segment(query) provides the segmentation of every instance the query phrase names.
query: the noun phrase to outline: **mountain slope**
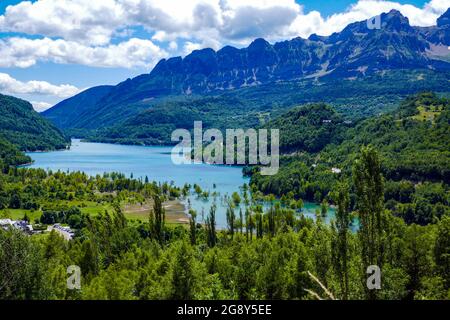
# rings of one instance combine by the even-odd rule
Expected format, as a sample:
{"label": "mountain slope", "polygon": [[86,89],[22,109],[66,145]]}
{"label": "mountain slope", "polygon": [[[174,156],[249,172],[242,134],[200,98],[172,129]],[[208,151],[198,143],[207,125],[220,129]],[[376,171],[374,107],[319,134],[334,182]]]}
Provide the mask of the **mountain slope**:
{"label": "mountain slope", "polygon": [[348,120],[355,120],[369,116],[393,110],[405,96],[426,90],[435,90],[439,92],[448,92],[448,82],[450,78],[449,73],[439,73],[429,70],[424,70],[409,72],[393,70],[355,80],[331,80],[324,83],[314,84],[309,81],[268,84],[225,92],[220,95],[198,95],[171,97],[155,102],[153,106],[111,127],[98,130],[92,135],[82,136],[93,141],[128,144],[171,144],[170,137],[173,130],[179,128],[192,129],[195,120],[202,120],[204,128],[216,128],[220,129],[235,128],[256,128],[277,117],[294,106],[312,103],[326,102]]}
{"label": "mountain slope", "polygon": [[51,122],[44,118],[34,110],[31,104],[23,100],[9,96],[0,95],[0,137],[17,146],[22,150],[32,151],[41,150],[61,149],[66,147],[70,143],[60,130],[55,127]]}
{"label": "mountain slope", "polygon": [[[382,158],[382,167],[387,183],[391,185],[400,198],[405,198],[404,184],[410,185],[412,193],[434,181],[438,187],[442,182],[447,185],[450,180],[450,100],[438,97],[431,93],[425,93],[410,97],[401,103],[396,110],[388,114],[370,118],[359,122],[355,126],[344,131],[340,137],[342,141],[336,144],[333,140],[322,150],[316,153],[304,153],[282,156],[279,174],[272,176],[262,176],[255,170],[246,170],[252,175],[251,184],[264,193],[281,196],[293,192],[295,196],[317,202],[328,196],[334,185],[344,175],[351,174],[352,165],[362,146],[372,145],[378,150]],[[296,113],[292,111],[281,116],[277,121],[295,123]],[[288,136],[298,136],[302,129],[292,126],[284,133]],[[332,168],[338,168],[342,170],[342,174],[333,173]],[[449,203],[448,192],[444,191],[445,203]],[[320,134],[321,123],[314,129]],[[431,192],[427,197],[438,199]],[[435,204],[441,200],[433,200]],[[300,146],[299,151],[304,151]]]}
{"label": "mountain slope", "polygon": [[[60,112],[56,115],[52,108],[44,114],[52,118],[57,124],[73,128],[95,129],[120,123],[144,110],[165,102],[166,98],[171,96],[212,95],[244,89],[251,89],[264,85],[284,84],[288,82],[304,82],[311,86],[327,84],[333,81],[356,80],[393,71],[412,72],[419,70],[429,73],[444,73],[444,79],[448,78],[450,63],[446,61],[448,54],[448,27],[445,16],[439,20],[439,26],[428,28],[410,27],[408,19],[394,10],[381,16],[382,25],[380,29],[368,29],[366,21],[350,24],[342,32],[326,37],[312,36],[307,39],[297,38],[272,45],[263,39],[257,39],[246,48],[238,49],[228,46],[218,51],[207,49],[195,51],[184,58],[178,57],[161,60],[151,72],[123,82],[114,87],[101,99],[94,95],[86,108],[81,106],[82,102],[67,105],[64,101],[58,108]],[[395,87],[384,81],[385,91],[391,92]],[[78,97],[72,101],[84,101]],[[430,88],[419,88],[426,91]]]}
{"label": "mountain slope", "polygon": [[327,145],[331,143],[337,144],[342,141],[342,136],[350,122],[346,123],[338,113],[331,107],[325,104],[312,104],[292,109],[281,117],[275,119],[264,125],[264,128],[271,129],[280,129],[280,151],[284,153],[293,152],[304,151],[313,153],[321,150]]}
{"label": "mountain slope", "polygon": [[60,128],[68,128],[75,124],[78,119],[82,114],[90,112],[102,98],[106,96],[112,90],[113,86],[98,86],[86,90],[75,96],[65,100],[59,103],[52,108],[43,112],[42,115],[53,122],[57,126]]}
{"label": "mountain slope", "polygon": [[22,153],[16,146],[8,142],[4,138],[0,137],[0,172],[6,171],[10,166],[21,165],[31,162],[31,158]]}

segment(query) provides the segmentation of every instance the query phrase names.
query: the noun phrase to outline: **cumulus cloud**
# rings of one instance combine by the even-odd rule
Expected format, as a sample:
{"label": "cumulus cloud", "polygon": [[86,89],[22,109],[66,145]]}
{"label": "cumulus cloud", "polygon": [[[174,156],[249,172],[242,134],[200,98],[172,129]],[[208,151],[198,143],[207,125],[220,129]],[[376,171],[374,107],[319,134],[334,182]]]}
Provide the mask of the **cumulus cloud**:
{"label": "cumulus cloud", "polygon": [[4,14],[0,20],[0,30],[7,32],[18,32],[35,35],[40,35],[52,37],[61,37],[68,40],[74,40],[99,45],[108,43],[115,29],[119,28],[124,21],[123,9],[116,0],[109,0],[96,1],[88,0],[39,0],[34,2],[24,1],[12,6],[7,7]]}
{"label": "cumulus cloud", "polygon": [[52,104],[45,102],[31,101],[31,103],[35,111],[40,112],[42,112],[52,107]]}
{"label": "cumulus cloud", "polygon": [[4,93],[11,94],[23,94],[44,95],[48,95],[55,96],[61,98],[66,98],[74,95],[80,92],[80,89],[72,85],[65,84],[59,85],[54,85],[49,83],[45,81],[35,81],[35,80],[24,82],[15,79],[8,74],[4,73],[0,73],[0,91]]}
{"label": "cumulus cloud", "polygon": [[167,56],[166,52],[151,42],[153,41],[133,38],[118,44],[111,44],[107,46],[99,46],[93,47],[84,45],[77,42],[60,39],[54,40],[49,38],[37,39],[30,39],[17,37],[0,40],[0,67],[13,67],[26,68],[36,64],[38,60],[45,61],[49,61],[57,63],[74,64],[102,67],[122,67],[126,68],[141,67],[151,67],[160,59]]}
{"label": "cumulus cloud", "polygon": [[[377,0],[360,0],[342,12],[326,17],[315,11],[305,13],[303,7],[294,0],[173,0],[169,1],[155,0],[38,0],[33,2],[27,1],[8,7],[0,19],[0,32],[14,32],[42,36],[42,39],[29,39],[17,37],[0,41],[0,66],[28,67],[40,60],[61,63],[74,63],[92,66],[117,67],[151,67],[158,60],[169,55],[159,45],[166,46],[172,54],[186,54],[188,50],[207,47],[218,49],[226,44],[244,46],[257,37],[263,37],[272,42],[298,36],[307,37],[313,33],[325,35],[340,31],[350,23],[366,19],[395,8],[409,18],[412,25],[421,26],[435,25],[437,19],[450,5],[450,0],[431,0],[421,8],[393,1]],[[150,39],[130,39],[134,27],[142,27],[152,35]]]}
{"label": "cumulus cloud", "polygon": [[408,17],[411,25],[416,26],[432,26],[436,24],[436,19],[445,12],[450,5],[450,0],[433,0],[428,3],[421,9],[409,4],[401,4],[393,1],[377,0],[361,0],[352,5],[344,13],[338,13],[324,19],[317,13],[311,13],[308,15],[315,15],[314,21],[307,22],[301,17],[297,17],[297,19],[293,24],[291,32],[310,33],[312,30],[305,29],[306,26],[313,27],[310,29],[317,29],[313,32],[322,35],[329,35],[335,32],[339,32],[349,24],[357,21],[361,21],[389,11],[393,9],[400,11],[404,16]]}

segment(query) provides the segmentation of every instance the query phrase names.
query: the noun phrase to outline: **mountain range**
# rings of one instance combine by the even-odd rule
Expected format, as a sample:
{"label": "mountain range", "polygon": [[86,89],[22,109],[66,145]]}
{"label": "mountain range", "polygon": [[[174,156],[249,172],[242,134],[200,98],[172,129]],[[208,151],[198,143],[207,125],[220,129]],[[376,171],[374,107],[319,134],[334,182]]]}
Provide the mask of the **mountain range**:
{"label": "mountain range", "polygon": [[[179,57],[161,60],[151,72],[123,82],[115,86],[94,87],[60,103],[43,113],[45,117],[54,122],[59,128],[79,133],[94,130],[93,140],[116,142],[131,140],[143,143],[167,142],[167,134],[163,137],[158,133],[144,133],[141,128],[178,127],[178,123],[173,118],[193,119],[200,116],[212,125],[221,126],[240,124],[238,118],[243,118],[248,125],[259,125],[268,116],[276,115],[295,105],[310,102],[326,101],[334,103],[337,110],[349,116],[379,113],[389,109],[389,104],[384,101],[397,102],[405,95],[427,90],[447,93],[450,76],[450,8],[437,21],[437,25],[432,27],[413,27],[401,13],[394,10],[381,15],[379,28],[369,28],[367,21],[352,23],[340,32],[325,37],[313,34],[308,39],[296,38],[271,45],[263,39],[256,39],[246,48],[239,49],[227,46],[218,51],[210,49],[198,50],[183,58]],[[182,109],[187,117],[176,115]],[[233,121],[218,119],[225,116]]]}

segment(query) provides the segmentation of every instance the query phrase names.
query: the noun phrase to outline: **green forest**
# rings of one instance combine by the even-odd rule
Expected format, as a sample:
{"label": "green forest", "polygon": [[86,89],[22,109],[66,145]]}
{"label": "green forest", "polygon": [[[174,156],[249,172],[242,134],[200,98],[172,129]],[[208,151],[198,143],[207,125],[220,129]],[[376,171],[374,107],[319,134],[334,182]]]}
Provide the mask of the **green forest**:
{"label": "green forest", "polygon": [[[445,73],[422,70],[405,70],[399,71],[391,70],[379,75],[371,75],[357,80],[327,79],[319,83],[309,80],[280,82],[236,89],[228,92],[199,95],[181,95],[158,97],[131,103],[126,107],[111,100],[94,114],[87,112],[78,117],[68,117],[73,123],[59,123],[58,115],[46,116],[73,136],[99,142],[142,145],[169,144],[172,131],[178,128],[193,128],[193,121],[202,119],[205,128],[217,128],[223,130],[230,128],[255,128],[264,125],[271,120],[275,121],[295,107],[304,105],[325,103],[333,108],[344,120],[356,121],[394,110],[400,101],[411,94],[428,89],[447,94],[447,78]],[[120,99],[126,99],[128,93],[126,87],[121,93]],[[79,103],[84,108],[89,107],[89,102],[83,101]]]}
{"label": "green forest", "polygon": [[37,113],[29,102],[13,97],[0,94],[0,104],[2,113],[0,117],[0,137],[17,146],[20,150],[33,151],[43,151],[48,150],[63,149],[70,144],[70,140],[57,128],[50,122]]}
{"label": "green forest", "polygon": [[[156,299],[286,299],[290,300],[345,299],[450,299],[450,237],[449,146],[450,140],[449,101],[430,92],[405,99],[397,109],[388,114],[347,122],[332,108],[324,104],[295,108],[264,126],[282,126],[281,147],[285,152],[279,174],[271,177],[260,176],[257,167],[243,169],[252,179],[229,203],[226,229],[217,229],[215,206],[211,207],[204,225],[197,221],[198,212],[191,211],[188,225],[174,224],[163,204],[167,201],[181,199],[190,193],[201,193],[196,186],[177,186],[167,183],[159,185],[143,179],[133,179],[118,173],[90,176],[79,172],[69,173],[20,168],[29,158],[19,151],[24,146],[16,141],[0,139],[0,219],[15,218],[30,221],[35,228],[45,230],[48,224],[60,223],[76,230],[73,240],[67,241],[55,231],[30,237],[15,229],[0,230],[0,299],[137,300]],[[71,290],[67,287],[67,268],[70,264],[81,267],[81,289]],[[375,265],[381,269],[381,289],[372,290],[367,287],[367,267]],[[145,220],[127,216],[126,205],[152,203]],[[302,215],[303,201],[322,203],[315,220]],[[328,205],[336,207],[336,216],[331,224],[324,223]],[[264,210],[262,200],[270,201],[271,205]],[[331,168],[339,168],[341,173],[332,172]]]}

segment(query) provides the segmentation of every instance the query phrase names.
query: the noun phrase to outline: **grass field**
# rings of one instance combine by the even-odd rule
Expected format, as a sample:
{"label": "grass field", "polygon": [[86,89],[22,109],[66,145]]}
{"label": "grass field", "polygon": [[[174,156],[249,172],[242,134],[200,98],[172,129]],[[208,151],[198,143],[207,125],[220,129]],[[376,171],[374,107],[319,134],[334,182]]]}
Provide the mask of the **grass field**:
{"label": "grass field", "polygon": [[[81,212],[93,216],[95,216],[106,211],[110,212],[114,211],[112,207],[109,203],[99,203],[91,201],[62,201],[58,204],[69,207],[75,206],[80,208]],[[170,224],[188,224],[189,221],[185,214],[185,209],[183,204],[177,200],[173,200],[162,203],[166,211],[166,222]],[[144,222],[148,221],[150,211],[153,205],[151,201],[148,201],[142,204],[123,204],[122,207],[126,218],[132,220],[138,220]],[[42,212],[41,210],[9,209],[0,210],[0,218],[8,218],[14,220],[22,220],[26,214],[31,222],[32,223],[40,219]]]}
{"label": "grass field", "polygon": [[[189,221],[185,214],[185,210],[184,206],[180,201],[176,200],[172,200],[163,203],[166,213],[166,222],[170,224],[188,224]],[[153,204],[150,200],[145,203],[141,204],[128,204],[123,207],[125,216],[129,219],[132,219],[144,221],[148,221],[150,212],[152,208]]]}
{"label": "grass field", "polygon": [[419,106],[417,109],[419,110],[419,114],[412,117],[411,118],[415,120],[422,121],[430,121],[434,123],[435,119],[439,116],[442,111],[442,108],[432,106],[428,108],[422,107],[424,106]]}

